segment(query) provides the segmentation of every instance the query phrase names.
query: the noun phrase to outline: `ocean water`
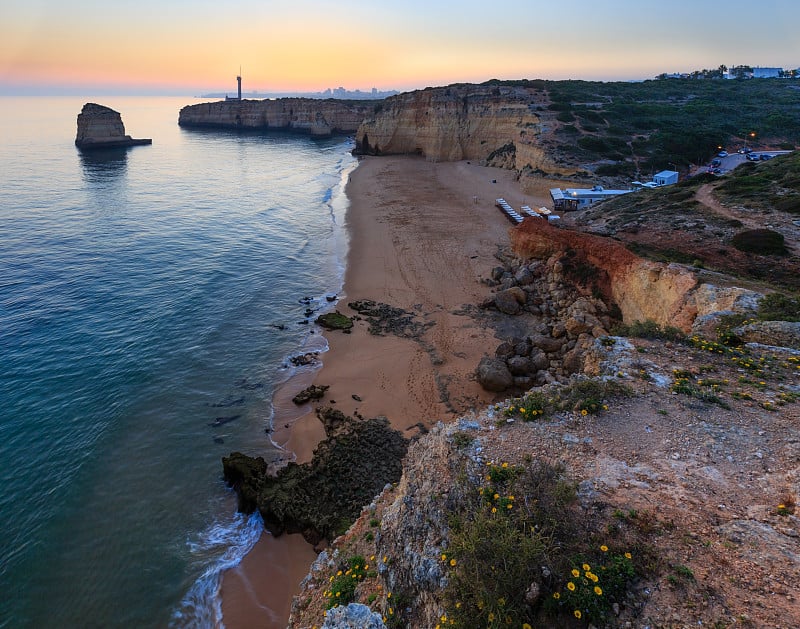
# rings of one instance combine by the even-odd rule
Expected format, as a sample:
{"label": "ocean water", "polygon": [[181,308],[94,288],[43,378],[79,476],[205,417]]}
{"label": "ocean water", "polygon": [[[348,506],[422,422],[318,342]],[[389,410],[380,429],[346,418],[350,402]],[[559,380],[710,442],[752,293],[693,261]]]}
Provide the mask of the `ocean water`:
{"label": "ocean water", "polygon": [[[235,497],[222,481],[220,458],[234,449],[268,458],[280,456],[268,436],[274,387],[293,372],[287,358],[324,344],[315,326],[304,324],[307,297],[314,308],[331,308],[326,298],[341,288],[346,246],[344,184],[355,163],[349,138],[314,140],[302,136],[180,130],[177,124],[178,111],[194,98],[0,98],[0,483],[0,531],[0,627],[219,627],[219,571],[236,563],[262,532],[260,520],[235,514]],[[74,148],[77,115],[85,102],[98,102],[120,111],[129,135],[153,138],[153,145],[84,155]]]}

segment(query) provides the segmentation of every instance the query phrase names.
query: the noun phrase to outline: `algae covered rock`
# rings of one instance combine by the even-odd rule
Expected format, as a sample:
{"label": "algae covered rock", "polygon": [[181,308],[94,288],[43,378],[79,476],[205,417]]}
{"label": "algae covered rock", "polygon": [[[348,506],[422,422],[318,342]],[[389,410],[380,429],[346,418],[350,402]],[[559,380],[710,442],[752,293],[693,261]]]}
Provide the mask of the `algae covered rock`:
{"label": "algae covered rock", "polygon": [[343,428],[319,443],[311,461],[303,464],[290,463],[272,476],[267,475],[264,460],[236,453],[222,459],[226,480],[239,493],[239,509],[251,513],[256,503],[266,527],[275,537],[286,533],[302,533],[307,541],[315,545],[324,539],[332,540],[348,528],[357,517],[362,507],[370,502],[387,484],[399,481],[402,471],[402,461],[409,443],[399,432],[392,429],[386,417],[359,421],[348,418]]}
{"label": "algae covered rock", "polygon": [[353,326],[353,320],[338,311],[335,312],[327,313],[318,316],[315,322],[319,325],[329,330],[350,330]]}
{"label": "algae covered rock", "polygon": [[248,514],[252,513],[257,509],[259,491],[267,470],[267,465],[263,457],[253,457],[237,452],[232,452],[229,456],[222,458],[224,479],[227,484],[236,490],[238,498],[238,504],[237,509],[241,512]]}
{"label": "algae covered rock", "polygon": [[300,532],[313,545],[324,539],[332,540],[347,529],[359,514],[362,507],[373,499],[387,483],[398,482],[402,472],[402,461],[407,448],[407,441],[400,433],[390,428],[387,419],[371,419],[363,422],[351,422],[351,430],[323,440],[315,451],[311,462],[300,465],[292,463],[280,470],[276,476],[266,478],[259,494],[259,509],[267,529],[275,535]]}

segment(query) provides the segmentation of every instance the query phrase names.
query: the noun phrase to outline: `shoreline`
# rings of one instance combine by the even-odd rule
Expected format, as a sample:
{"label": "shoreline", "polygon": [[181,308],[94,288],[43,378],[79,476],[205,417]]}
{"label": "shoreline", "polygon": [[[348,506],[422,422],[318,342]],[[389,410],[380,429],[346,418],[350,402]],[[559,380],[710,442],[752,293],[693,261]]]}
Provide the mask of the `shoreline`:
{"label": "shoreline", "polygon": [[[290,377],[275,390],[272,440],[292,454],[298,464],[309,460],[325,432],[310,403],[296,408],[290,398],[312,383],[331,387],[317,404],[331,405],[349,415],[388,416],[391,426],[409,437],[438,422],[490,404],[495,396],[482,390],[471,376],[481,357],[496,347],[494,331],[478,318],[468,316],[461,308],[479,303],[488,291],[481,282],[497,264],[495,253],[499,245],[507,245],[510,224],[495,206],[495,199],[502,196],[515,207],[545,203],[546,186],[535,194],[522,194],[514,172],[462,162],[432,163],[418,157],[363,157],[351,174],[345,191],[349,202],[344,221],[348,239],[344,284],[334,308],[351,317],[355,314],[346,303],[367,298],[406,310],[423,327],[416,338],[370,335],[366,321],[356,321],[352,334],[324,331],[329,350],[320,355],[321,367]],[[266,531],[240,565],[222,574],[221,594],[224,626],[235,629],[258,625],[269,629],[286,627],[291,601],[317,553],[298,535],[274,538]]]}

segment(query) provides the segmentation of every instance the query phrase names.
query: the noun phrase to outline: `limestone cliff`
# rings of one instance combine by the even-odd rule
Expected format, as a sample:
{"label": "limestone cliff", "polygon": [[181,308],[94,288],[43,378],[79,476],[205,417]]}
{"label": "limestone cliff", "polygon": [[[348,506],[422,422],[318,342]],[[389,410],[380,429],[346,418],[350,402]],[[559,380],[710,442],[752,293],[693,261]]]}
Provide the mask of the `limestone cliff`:
{"label": "limestone cliff", "polygon": [[377,155],[402,154],[420,154],[432,160],[452,161],[466,159],[489,160],[493,165],[520,170],[527,166],[553,172],[563,172],[547,156],[537,140],[541,130],[541,121],[536,113],[542,101],[542,95],[533,88],[517,86],[479,85],[464,84],[433,88],[401,94],[385,99],[382,108],[361,125],[356,133],[357,153]]}
{"label": "limestone cliff", "polygon": [[77,133],[75,143],[80,149],[103,148],[115,148],[151,144],[152,139],[134,139],[125,134],[125,130],[120,113],[108,107],[94,103],[86,103],[77,118]]}
{"label": "limestone cliff", "polygon": [[641,259],[619,243],[602,237],[556,228],[544,221],[529,219],[510,231],[512,247],[516,255],[522,258],[546,259],[556,253],[570,250],[579,251],[588,263],[600,271],[601,289],[619,308],[625,323],[650,320],[662,326],[675,326],[686,332],[691,332],[696,321],[721,309],[743,311],[755,309],[758,294],[737,288],[721,288],[700,283],[692,271],[681,265],[660,263]]}
{"label": "limestone cliff", "polygon": [[322,137],[338,134],[354,134],[362,120],[372,113],[376,103],[330,99],[325,100],[304,98],[281,98],[262,100],[226,100],[186,106],[180,110],[178,124],[183,127],[202,127],[264,130],[268,129],[291,131]]}

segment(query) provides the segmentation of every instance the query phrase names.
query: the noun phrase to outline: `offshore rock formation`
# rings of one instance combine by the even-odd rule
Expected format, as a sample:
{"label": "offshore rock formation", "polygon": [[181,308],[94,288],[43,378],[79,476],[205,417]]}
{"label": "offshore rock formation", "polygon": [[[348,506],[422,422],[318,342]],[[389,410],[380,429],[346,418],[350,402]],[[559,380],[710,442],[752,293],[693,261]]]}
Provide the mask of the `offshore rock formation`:
{"label": "offshore rock formation", "polygon": [[527,166],[553,173],[568,172],[551,161],[539,144],[538,137],[542,130],[538,109],[543,100],[540,92],[531,87],[463,84],[404,93],[386,99],[380,110],[362,124],[356,133],[357,153],[373,155],[418,154],[432,160],[451,161],[468,159],[486,160],[490,165],[520,170]]}
{"label": "offshore rock formation", "polygon": [[333,99],[281,98],[264,100],[227,100],[186,106],[181,109],[178,122],[180,126],[190,128],[218,128],[264,130],[279,130],[297,132],[317,137],[323,137],[339,134],[354,134],[363,120],[373,112],[375,104]]}
{"label": "offshore rock formation", "polygon": [[77,133],[75,143],[77,147],[82,149],[103,148],[122,148],[131,146],[152,144],[152,139],[134,139],[127,135],[126,136],[120,113],[108,107],[94,103],[86,103],[77,118]]}

